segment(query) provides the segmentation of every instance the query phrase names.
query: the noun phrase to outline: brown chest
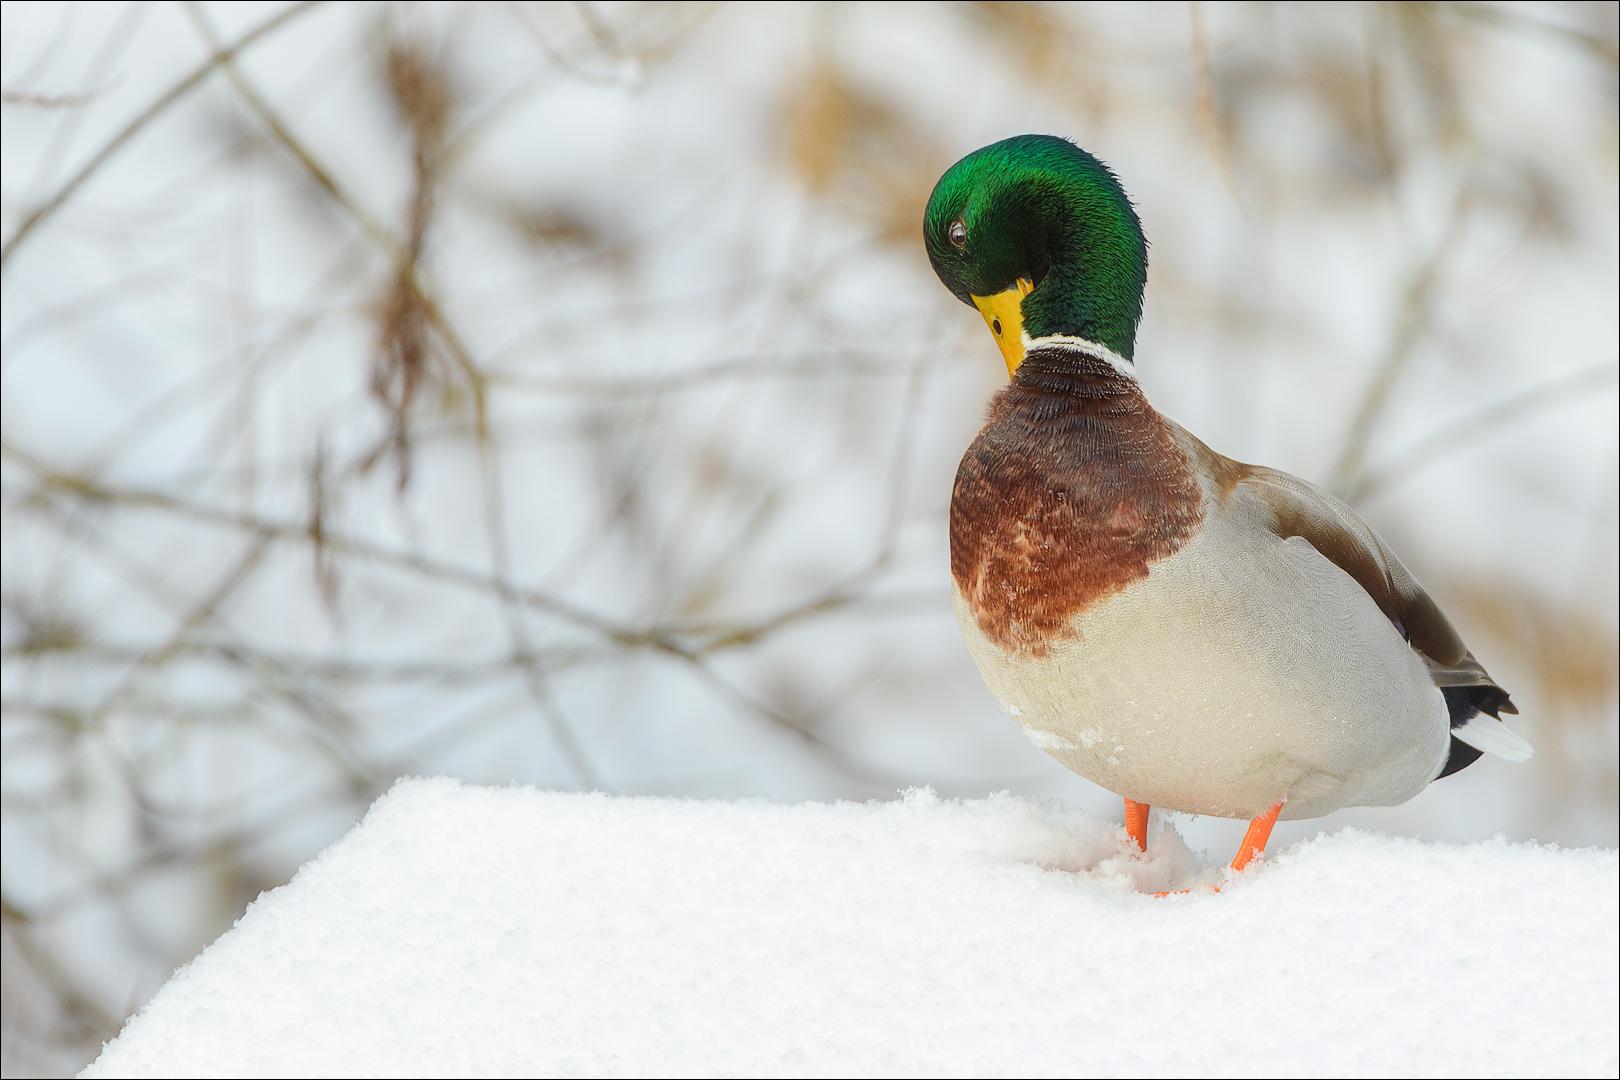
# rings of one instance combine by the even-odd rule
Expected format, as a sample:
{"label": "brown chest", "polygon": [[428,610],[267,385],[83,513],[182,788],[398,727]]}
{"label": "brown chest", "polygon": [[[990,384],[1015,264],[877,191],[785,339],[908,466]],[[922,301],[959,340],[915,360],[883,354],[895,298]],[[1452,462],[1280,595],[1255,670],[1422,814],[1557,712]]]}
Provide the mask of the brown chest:
{"label": "brown chest", "polygon": [[1197,532],[1202,520],[1202,492],[1189,461],[1162,417],[1149,405],[1135,382],[1112,373],[1087,370],[1025,373],[994,400],[989,421],[961,461],[953,491],[950,520],[952,573],[984,636],[1011,655],[1044,656],[1050,643],[1072,633],[1071,620],[1085,609],[1147,575],[1152,564],[1175,553]]}

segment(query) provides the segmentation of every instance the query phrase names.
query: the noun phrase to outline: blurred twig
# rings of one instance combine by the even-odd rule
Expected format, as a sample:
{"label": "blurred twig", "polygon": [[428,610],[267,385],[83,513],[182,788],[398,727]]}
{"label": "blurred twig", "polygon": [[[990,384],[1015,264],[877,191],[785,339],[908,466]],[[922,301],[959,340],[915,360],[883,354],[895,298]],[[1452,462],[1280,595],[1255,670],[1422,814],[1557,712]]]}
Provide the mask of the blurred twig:
{"label": "blurred twig", "polygon": [[1385,463],[1362,471],[1348,491],[1346,501],[1359,502],[1371,499],[1451,456],[1505,432],[1512,425],[1524,423],[1545,412],[1572,403],[1586,393],[1614,383],[1620,370],[1615,362],[1606,362],[1532,386],[1453,420],[1392,455]]}
{"label": "blurred twig", "polygon": [[[525,687],[553,742],[584,790],[606,790],[606,786],[552,692],[549,676],[544,666],[536,661],[534,648],[518,594],[510,588],[497,586],[497,594],[510,645],[512,660],[521,670]],[[506,536],[507,524],[496,447],[492,439],[484,439],[479,444],[487,542],[493,571],[492,580],[504,584],[510,579],[510,560]]]}
{"label": "blurred twig", "polygon": [[643,397],[659,397],[678,392],[703,389],[741,379],[834,378],[910,379],[913,374],[882,358],[882,353],[843,349],[836,353],[811,354],[801,357],[764,357],[721,360],[672,372],[655,371],[614,376],[533,375],[525,372],[496,369],[488,372],[490,383],[549,395],[570,394],[608,398],[617,401]]}
{"label": "blurred twig", "polygon": [[1329,473],[1329,489],[1342,498],[1357,487],[1374,433],[1402,375],[1417,354],[1417,347],[1429,328],[1436,286],[1448,258],[1461,238],[1472,195],[1471,174],[1460,183],[1445,222],[1426,259],[1411,279],[1399,308],[1390,342],[1358,406],[1339,458]]}
{"label": "blurred twig", "polygon": [[[407,213],[406,240],[381,302],[378,317],[379,340],[371,377],[371,391],[389,417],[390,431],[384,443],[396,462],[398,491],[403,492],[409,481],[411,466],[411,413],[418,391],[431,377],[433,362],[442,349],[418,283],[426,236],[437,205],[445,141],[454,104],[443,62],[422,41],[392,34],[386,48],[385,81],[412,146],[413,178]],[[307,153],[300,158],[310,165]]]}
{"label": "blurred twig", "polygon": [[116,81],[88,92],[51,95],[18,91],[5,91],[0,97],[4,104],[18,106],[47,109],[77,108],[87,104],[106,93],[116,85]]}
{"label": "blurred twig", "polygon": [[[485,383],[481,371],[462,339],[448,323],[440,307],[422,282],[410,244],[403,242],[348,193],[291,130],[289,126],[248,81],[234,61],[234,54],[222,54],[220,62],[239,94],[283,146],[297,159],[317,185],[354,219],[361,228],[391,259],[397,267],[400,285],[409,292],[413,308],[430,322],[463,373],[473,398],[478,431],[481,437],[487,423]],[[185,7],[202,37],[213,46],[218,36],[195,0],[187,0]]]}
{"label": "blurred twig", "polygon": [[1567,45],[1571,45],[1613,68],[1620,67],[1620,49],[1615,40],[1607,39],[1575,28],[1546,21],[1523,10],[1492,4],[1449,0],[1444,6],[1467,18],[1507,29],[1527,30]]}
{"label": "blurred twig", "polygon": [[[655,623],[641,627],[624,623],[529,586],[522,586],[506,579],[361,539],[323,532],[322,543],[333,553],[354,556],[375,564],[404,569],[425,577],[505,597],[593,632],[618,645],[666,652],[687,659],[756,642],[787,625],[846,607],[862,599],[881,569],[881,558],[827,590],[772,615],[753,620],[699,620]],[[4,443],[3,455],[34,474],[42,494],[58,493],[100,504],[154,508],[276,540],[313,541],[311,524],[278,522],[245,512],[224,509],[146,489],[117,487],[57,470],[31,453]]]}
{"label": "blurred twig", "polygon": [[1237,191],[1226,161],[1219,121],[1214,102],[1214,78],[1204,6],[1201,0],[1189,0],[1189,11],[1196,90],[1197,114],[1207,143],[1209,156],[1229,193],[1236,199]]}
{"label": "blurred twig", "polygon": [[217,47],[205,62],[173,86],[131,121],[50,197],[27,213],[0,250],[0,266],[9,257],[19,244],[64,203],[110,159],[152,121],[201,83],[219,66],[228,64],[262,38],[318,6],[322,0],[303,0],[272,17],[239,38],[229,46]]}

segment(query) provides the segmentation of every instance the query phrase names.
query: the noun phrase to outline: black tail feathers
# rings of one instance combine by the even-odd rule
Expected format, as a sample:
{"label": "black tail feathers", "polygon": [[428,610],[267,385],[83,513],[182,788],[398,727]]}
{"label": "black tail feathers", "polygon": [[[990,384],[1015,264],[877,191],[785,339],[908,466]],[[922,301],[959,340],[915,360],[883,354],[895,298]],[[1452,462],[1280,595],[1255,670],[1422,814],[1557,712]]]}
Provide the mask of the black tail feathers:
{"label": "black tail feathers", "polygon": [[[1493,685],[1479,686],[1449,686],[1440,688],[1448,707],[1450,728],[1455,729],[1464,725],[1475,716],[1482,712],[1498,718],[1503,711],[1513,714],[1518,712],[1507,692]],[[1482,751],[1452,736],[1445,766],[1436,779],[1444,778],[1469,766],[1482,756]]]}

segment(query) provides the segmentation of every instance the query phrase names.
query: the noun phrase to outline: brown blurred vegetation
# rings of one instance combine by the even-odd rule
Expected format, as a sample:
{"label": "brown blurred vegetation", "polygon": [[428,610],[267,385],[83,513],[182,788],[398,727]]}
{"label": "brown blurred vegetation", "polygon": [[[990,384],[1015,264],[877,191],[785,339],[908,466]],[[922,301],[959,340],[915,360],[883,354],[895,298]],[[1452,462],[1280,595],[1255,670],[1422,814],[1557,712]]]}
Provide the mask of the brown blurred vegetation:
{"label": "brown blurred vegetation", "polygon": [[[719,4],[498,4],[267,7],[227,33],[222,8],[184,3],[166,31],[146,27],[152,5],[129,5],[85,38],[62,7],[60,40],[5,62],[7,124],[57,117],[55,132],[6,139],[36,175],[5,190],[5,732],[4,1065],[7,1075],[71,1072],[170,974],[350,822],[401,773],[434,772],[604,790],[867,798],[928,781],[955,795],[1008,786],[1022,769],[959,734],[950,755],[929,757],[928,725],[977,732],[938,567],[906,546],[938,544],[940,500],[996,367],[963,342],[918,253],[917,222],[936,177],[965,147],[952,112],[934,116],[867,52],[858,19],[913,25],[1002,79],[996,135],[1061,120],[1071,132],[1179,132],[1181,166],[1267,239],[1318,218],[1399,219],[1447,168],[1457,173],[1440,222],[1407,265],[1375,265],[1397,300],[1327,420],[1303,424],[1329,444],[1319,474],[1399,541],[1424,534],[1401,495],[1585,401],[1614,402],[1614,341],[1551,374],[1456,359],[1479,344],[1452,325],[1478,245],[1591,259],[1592,228],[1613,228],[1568,161],[1548,160],[1482,130],[1471,102],[1492,40],[1542,41],[1583,73],[1560,107],[1589,111],[1607,133],[1579,163],[1615,192],[1616,38],[1614,5],[1068,5],[1033,3],[813,6],[775,17]],[[1562,594],[1500,573],[1512,540],[1477,557],[1413,559],[1495,670],[1536,708],[1530,820],[1554,831],[1580,807],[1606,821],[1617,811],[1613,428],[1588,438],[1609,476],[1608,496],[1557,510],[1592,533],[1585,588]],[[639,110],[748,63],[746,44],[776,34],[784,62],[756,82],[758,136],[720,165],[795,195],[786,266],[761,253],[774,240],[701,214],[640,220],[605,196],[606,177],[526,187],[487,164],[492,144],[564,138],[523,110],[587,87],[620,88]],[[72,385],[25,374],[34,349],[73,359],[112,345],[83,330],[101,309],[198,288],[227,330],[203,330],[104,428],[73,418]],[[1244,268],[1202,273],[1180,225],[1154,237],[1154,289],[1209,354],[1186,362],[1258,373],[1266,349],[1321,350],[1312,316],[1273,307],[1273,282]],[[227,160],[164,180],[182,194],[235,186],[275,205],[276,279],[254,281],[240,252],[213,264],[161,239],[172,208],[107,194],[167,125]],[[201,44],[95,144],[66,149],[79,114],[108,106],[132,41],[154,33]],[[336,69],[361,86],[335,121],[307,79],[269,83],[253,54],[318,18]],[[863,273],[860,287],[909,275],[900,314],[858,310],[838,285]],[[51,258],[70,247],[118,269],[90,289],[62,286]],[[1509,501],[1548,485],[1485,463],[1464,480]],[[723,251],[681,277],[663,248],[684,229]],[[654,760],[704,741],[751,746],[708,770]],[[82,90],[42,79],[66,40],[91,55]],[[1277,146],[1289,110],[1308,116],[1323,148]],[[717,181],[670,178],[691,205],[719,196]],[[529,57],[500,80],[492,40]],[[826,445],[775,457],[769,447],[820,433]],[[60,413],[60,436],[45,438],[33,417]],[[513,497],[514,477],[532,477],[544,495]],[[341,155],[346,129],[370,170]],[[657,148],[656,171],[691,160]]]}

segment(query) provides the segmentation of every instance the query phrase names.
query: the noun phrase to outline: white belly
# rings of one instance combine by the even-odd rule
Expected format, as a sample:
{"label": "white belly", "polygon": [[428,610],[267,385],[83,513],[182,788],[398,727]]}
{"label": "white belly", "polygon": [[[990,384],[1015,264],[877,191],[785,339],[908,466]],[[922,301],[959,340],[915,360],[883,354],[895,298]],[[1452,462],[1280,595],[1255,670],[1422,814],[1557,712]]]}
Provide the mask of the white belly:
{"label": "white belly", "polygon": [[1448,711],[1424,664],[1360,587],[1300,537],[1284,541],[1264,530],[1230,528],[1218,514],[1176,556],[1154,565],[1148,576],[1075,617],[1072,637],[1053,643],[1046,657],[1012,659],[984,636],[957,588],[953,594],[959,626],[988,686],[1033,741],[1071,770],[1127,798],[1173,810],[1226,817],[1254,818],[1286,795],[1282,819],[1310,818],[1350,805],[1395,805],[1413,797],[1438,773],[1449,747]]}

